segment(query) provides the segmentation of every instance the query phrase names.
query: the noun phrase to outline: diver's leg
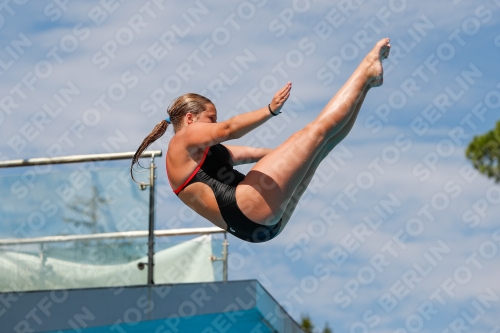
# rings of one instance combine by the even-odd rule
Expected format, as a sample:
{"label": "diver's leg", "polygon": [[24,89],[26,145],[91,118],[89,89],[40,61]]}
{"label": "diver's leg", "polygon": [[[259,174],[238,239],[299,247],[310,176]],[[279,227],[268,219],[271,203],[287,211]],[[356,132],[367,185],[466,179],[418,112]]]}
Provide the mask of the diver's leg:
{"label": "diver's leg", "polygon": [[363,60],[350,78],[328,103],[318,117],[305,127],[294,134],[282,144],[255,164],[245,178],[238,186],[236,190],[236,197],[239,207],[248,218],[255,222],[265,224],[273,224],[283,215],[287,204],[306,175],[316,157],[326,143],[342,130],[356,110],[357,105],[367,86],[374,85],[381,80],[383,72],[381,60],[388,55],[390,45],[388,39],[382,39]]}

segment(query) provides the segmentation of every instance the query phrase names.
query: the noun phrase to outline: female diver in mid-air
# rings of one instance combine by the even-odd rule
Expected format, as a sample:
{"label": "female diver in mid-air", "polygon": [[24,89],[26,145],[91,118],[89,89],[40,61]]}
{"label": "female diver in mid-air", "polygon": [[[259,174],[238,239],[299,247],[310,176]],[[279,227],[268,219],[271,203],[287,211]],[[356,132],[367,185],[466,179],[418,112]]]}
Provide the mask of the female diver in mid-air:
{"label": "female diver in mid-air", "polygon": [[[169,181],[176,195],[193,210],[219,227],[239,238],[251,242],[264,242],[276,237],[283,229],[289,220],[300,197],[309,183],[320,163],[338,143],[344,139],[351,129],[368,90],[382,84],[383,76],[382,60],[388,57],[390,49],[389,39],[385,38],[377,43],[364,59],[348,80],[313,121],[291,136],[275,149],[222,145],[225,141],[239,138],[279,114],[290,93],[291,83],[287,84],[275,94],[270,104],[264,108],[239,115],[222,122],[217,122],[217,112],[213,103],[205,97],[190,93],[178,97],[167,110],[169,117],[161,121],[144,140],[133,158],[131,172],[143,151],[153,142],[165,133],[168,124],[173,124],[175,134],[170,141],[166,157],[166,164]],[[233,165],[257,162],[246,176],[233,169]]]}

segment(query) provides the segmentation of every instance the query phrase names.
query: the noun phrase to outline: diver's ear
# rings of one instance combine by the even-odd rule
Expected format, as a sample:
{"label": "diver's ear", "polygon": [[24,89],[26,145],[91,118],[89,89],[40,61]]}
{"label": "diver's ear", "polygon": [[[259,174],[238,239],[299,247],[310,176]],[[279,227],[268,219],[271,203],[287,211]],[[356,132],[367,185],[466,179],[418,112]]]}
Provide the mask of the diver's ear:
{"label": "diver's ear", "polygon": [[197,117],[195,117],[195,115],[189,112],[187,114],[186,112],[185,118],[188,125],[191,124],[196,121]]}

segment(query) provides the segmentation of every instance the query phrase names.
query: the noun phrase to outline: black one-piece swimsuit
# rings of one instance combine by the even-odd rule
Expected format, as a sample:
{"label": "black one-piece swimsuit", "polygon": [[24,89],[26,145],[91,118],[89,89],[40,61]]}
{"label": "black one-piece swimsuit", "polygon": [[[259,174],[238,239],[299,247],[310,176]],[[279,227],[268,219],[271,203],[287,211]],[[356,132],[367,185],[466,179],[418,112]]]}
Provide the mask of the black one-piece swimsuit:
{"label": "black one-piece swimsuit", "polygon": [[212,190],[214,194],[221,214],[228,227],[227,231],[233,235],[243,240],[256,243],[268,241],[277,235],[281,226],[282,220],[280,219],[275,225],[269,226],[263,225],[252,221],[246,217],[237,205],[235,193],[237,185],[246,177],[238,171],[233,169],[233,162],[230,154],[226,147],[221,144],[217,144],[213,146],[207,147],[200,163],[193,172],[179,188],[173,190],[176,195],[183,189],[190,184],[197,182],[201,182],[207,184]]}

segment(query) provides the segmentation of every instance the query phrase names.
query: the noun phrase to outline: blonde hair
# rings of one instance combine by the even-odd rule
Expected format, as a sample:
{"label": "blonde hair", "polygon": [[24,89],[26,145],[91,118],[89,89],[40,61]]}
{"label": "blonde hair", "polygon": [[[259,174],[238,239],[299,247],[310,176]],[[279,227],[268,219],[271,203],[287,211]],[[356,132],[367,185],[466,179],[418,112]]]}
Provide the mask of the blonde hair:
{"label": "blonde hair", "polygon": [[[170,119],[170,123],[174,126],[174,132],[178,131],[182,124],[182,120],[187,113],[192,113],[193,115],[197,115],[206,110],[208,104],[213,104],[208,98],[194,93],[187,93],[174,100],[167,109],[167,113]],[[134,155],[131,166],[131,176],[134,181],[133,173],[134,165],[137,164],[140,157],[145,150],[165,133],[169,123],[164,119],[157,124],[152,131],[143,141]]]}

